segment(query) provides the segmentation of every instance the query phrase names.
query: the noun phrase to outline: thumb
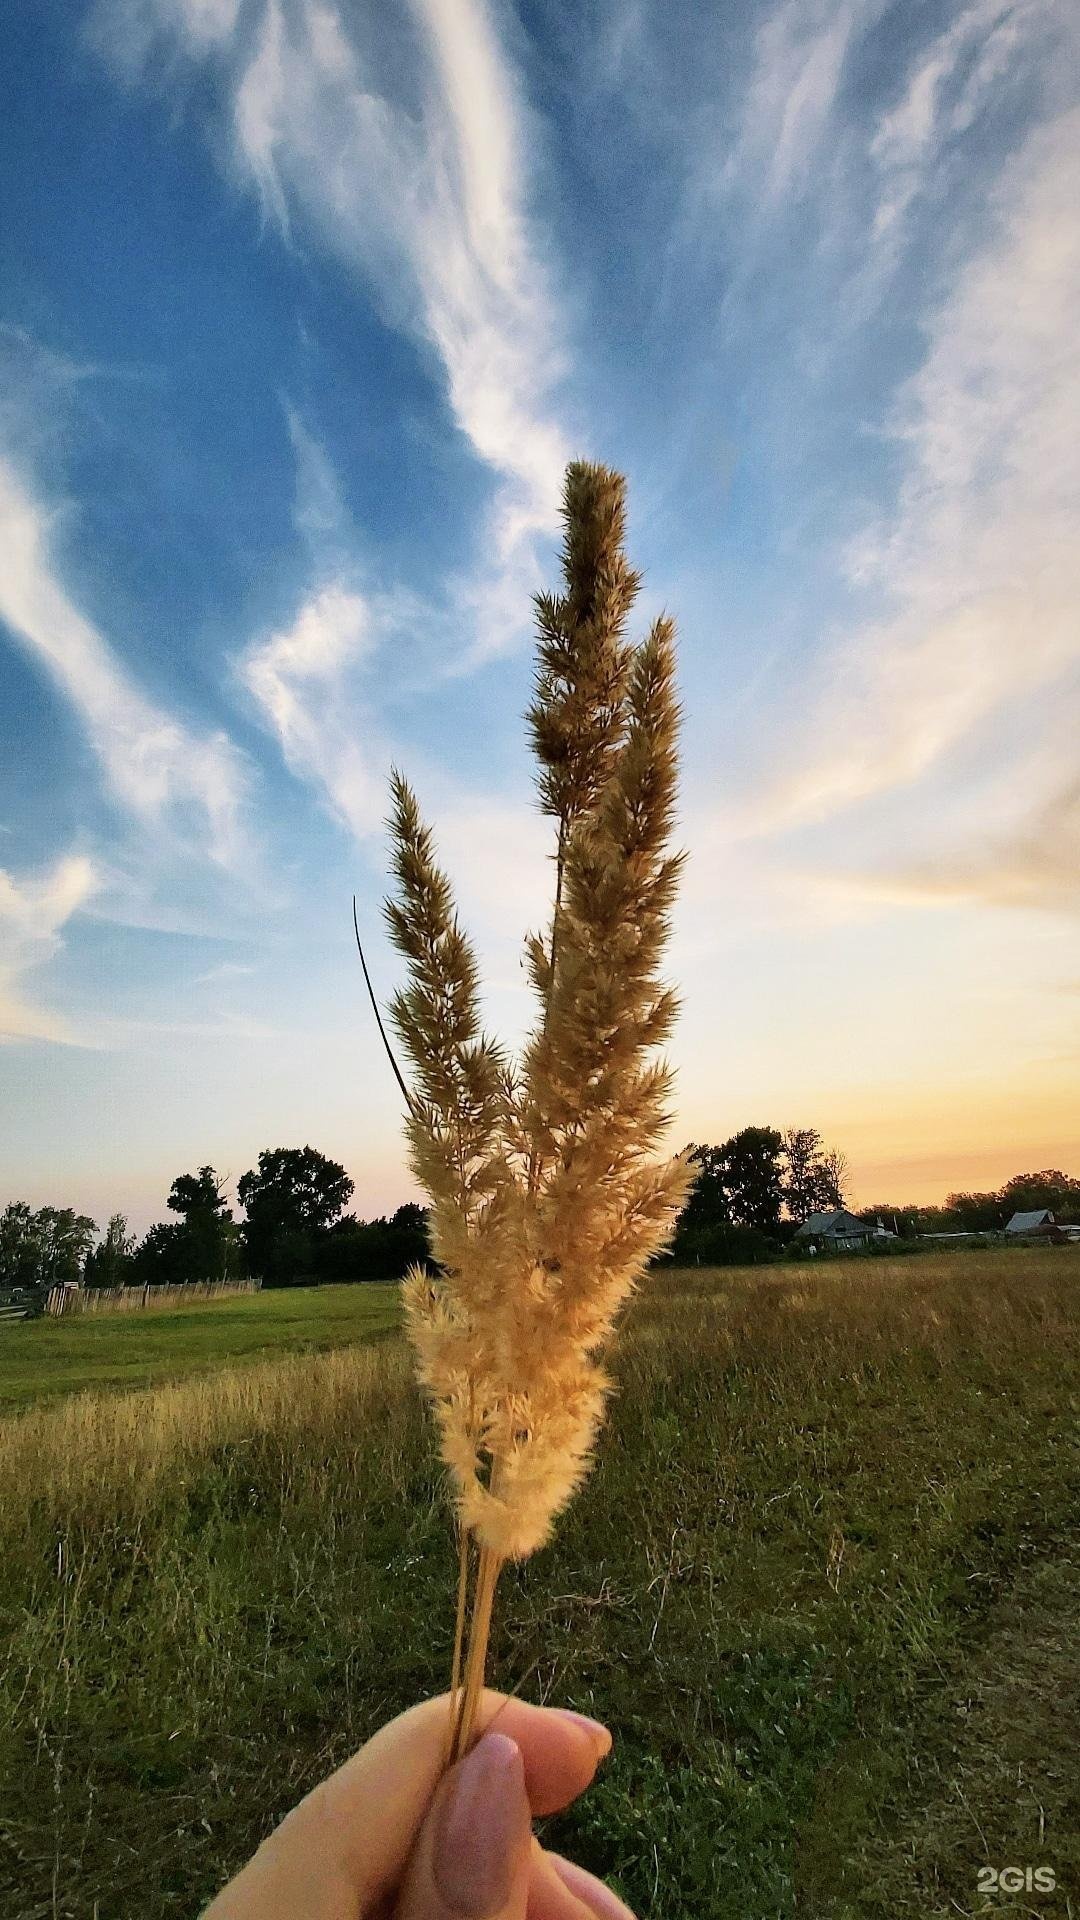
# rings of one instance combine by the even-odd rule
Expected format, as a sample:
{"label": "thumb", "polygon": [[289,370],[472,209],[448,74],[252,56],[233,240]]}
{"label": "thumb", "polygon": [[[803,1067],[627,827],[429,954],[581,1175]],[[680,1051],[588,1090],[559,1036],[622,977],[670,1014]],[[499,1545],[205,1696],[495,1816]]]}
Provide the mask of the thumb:
{"label": "thumb", "polygon": [[489,1732],[445,1775],[421,1828],[394,1909],[395,1920],[525,1920],[531,1857],[531,1814],[521,1750],[513,1739],[501,1732]]}

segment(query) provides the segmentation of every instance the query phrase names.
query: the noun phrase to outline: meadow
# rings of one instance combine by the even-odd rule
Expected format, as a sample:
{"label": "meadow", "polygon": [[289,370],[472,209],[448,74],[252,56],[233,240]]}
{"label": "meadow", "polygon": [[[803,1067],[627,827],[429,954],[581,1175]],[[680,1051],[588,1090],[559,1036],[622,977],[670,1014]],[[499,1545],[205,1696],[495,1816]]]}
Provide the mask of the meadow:
{"label": "meadow", "polygon": [[[604,1875],[650,1920],[753,1920],[1080,1912],[1076,1616],[1080,1529],[1080,1249],[768,1268],[656,1272],[631,1308],[613,1360],[618,1386],[596,1470],[547,1551],[504,1577],[493,1649],[497,1682],[607,1719],[616,1750],[585,1802],[553,1825],[552,1839]],[[361,1287],[227,1302],[131,1328],[115,1319],[17,1327],[0,1360],[24,1400],[39,1356],[43,1399],[0,1421],[0,1911],[16,1920],[186,1920],[301,1792],[400,1707],[446,1683],[455,1566],[438,1465],[387,1298]],[[983,1864],[1054,1867],[1054,1896],[976,1892]],[[128,1349],[110,1364],[110,1341],[167,1340],[171,1349]],[[132,1393],[124,1377],[165,1381]]]}
{"label": "meadow", "polygon": [[369,1283],[268,1291],[151,1310],[17,1322],[4,1327],[0,1348],[0,1411],[88,1390],[152,1387],[214,1370],[225,1364],[239,1366],[277,1354],[327,1351],[395,1330],[400,1322],[396,1284]]}

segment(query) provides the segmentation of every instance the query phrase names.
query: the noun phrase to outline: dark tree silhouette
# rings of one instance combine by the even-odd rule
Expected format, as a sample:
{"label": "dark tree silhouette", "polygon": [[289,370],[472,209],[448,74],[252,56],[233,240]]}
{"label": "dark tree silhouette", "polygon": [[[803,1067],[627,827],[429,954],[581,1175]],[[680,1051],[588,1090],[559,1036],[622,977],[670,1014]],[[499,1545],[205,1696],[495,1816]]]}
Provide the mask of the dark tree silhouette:
{"label": "dark tree silhouette", "polygon": [[316,1247],[351,1198],[355,1185],[344,1168],[308,1145],[301,1148],[280,1148],[261,1151],[257,1169],[244,1173],[238,1183],[238,1198],[246,1213],[244,1240],[250,1270],[268,1281],[280,1281],[310,1277],[314,1269]]}

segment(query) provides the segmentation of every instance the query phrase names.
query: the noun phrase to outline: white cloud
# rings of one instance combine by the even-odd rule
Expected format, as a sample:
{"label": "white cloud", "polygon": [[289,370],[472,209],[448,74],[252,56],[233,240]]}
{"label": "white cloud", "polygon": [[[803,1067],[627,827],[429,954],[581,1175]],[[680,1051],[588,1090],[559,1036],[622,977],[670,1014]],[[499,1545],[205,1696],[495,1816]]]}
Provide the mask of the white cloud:
{"label": "white cloud", "polygon": [[[478,456],[501,477],[490,530],[485,577],[462,593],[479,624],[477,652],[499,649],[519,627],[529,588],[535,584],[534,537],[554,531],[567,447],[548,400],[559,371],[559,319],[549,289],[549,272],[526,219],[523,112],[486,0],[411,0],[409,11],[420,54],[417,97],[404,102],[379,82],[376,23],[331,0],[262,0],[251,29],[214,37],[227,46],[234,163],[260,192],[265,210],[283,231],[314,228],[334,254],[371,284],[390,321],[417,337],[439,357],[454,417]],[[155,17],[159,32],[177,34],[193,58],[206,54],[205,6],[186,0],[147,0],[139,18]],[[501,578],[508,573],[517,587],[510,626]],[[109,5],[99,15],[99,42],[108,46]]]}
{"label": "white cloud", "polygon": [[199,986],[208,985],[215,985],[225,981],[251,976],[256,971],[252,965],[225,961],[215,965],[196,977],[194,984]]}
{"label": "white cloud", "polygon": [[762,805],[762,819],[773,827],[827,817],[859,800],[910,785],[962,751],[975,751],[985,729],[1011,717],[1015,737],[996,746],[995,784],[1004,788],[1038,703],[1064,701],[1080,727],[1076,685],[1069,675],[1078,658],[1076,608],[1080,595],[1080,334],[1080,111],[1039,129],[1004,171],[994,198],[995,236],[960,269],[952,290],[926,324],[927,352],[922,366],[901,392],[893,431],[908,460],[895,516],[869,528],[849,559],[853,576],[894,610],[878,624],[854,630],[818,664],[819,691],[785,735],[786,773]]}
{"label": "white cloud", "polygon": [[876,203],[862,271],[853,295],[857,309],[870,297],[879,298],[910,240],[909,217],[914,203],[925,193],[939,190],[947,161],[957,142],[982,116],[1000,112],[1018,81],[1049,69],[1057,59],[1068,66],[1080,50],[1076,13],[1069,0],[976,0],[957,14],[912,67],[900,97],[881,117],[867,150],[876,176]]}
{"label": "white cloud", "polygon": [[213,861],[227,868],[239,864],[246,848],[241,821],[246,776],[241,757],[224,733],[196,734],[154,704],[128,678],[98,630],[74,606],[54,572],[49,553],[49,534],[55,514],[32,497],[8,463],[0,456],[0,616],[71,702],[102,764],[112,791],[140,820],[164,834],[196,841]]}
{"label": "white cloud", "polygon": [[228,40],[235,29],[241,10],[241,0],[112,0],[91,20],[91,37],[105,56],[133,74],[139,72],[150,58],[163,31],[183,32],[194,45],[207,50]]}
{"label": "white cloud", "polygon": [[23,996],[22,976],[42,966],[60,950],[62,928],[96,891],[100,880],[90,860],[71,854],[37,876],[19,883],[9,871],[0,870],[0,1040],[41,1039],[66,1043],[74,1040],[70,1028],[60,1016],[30,1004]]}
{"label": "white cloud", "polygon": [[[884,172],[918,165],[939,133],[945,116],[945,91],[961,64],[983,49],[964,89],[961,119],[966,126],[974,117],[980,97],[1004,59],[1008,45],[1014,44],[1024,17],[1033,11],[1023,0],[977,0],[977,4],[964,8],[934,42],[907,77],[906,87],[899,99],[882,117],[870,146],[870,155]],[[947,119],[952,131],[958,124],[956,112]],[[1001,31],[1007,24],[1011,31],[1007,36]]]}
{"label": "white cloud", "polygon": [[816,164],[833,119],[844,64],[855,32],[864,30],[880,8],[880,0],[869,10],[852,0],[785,0],[762,20],[755,38],[753,65],[744,92],[735,136],[720,172],[720,186],[727,190],[737,184],[760,205],[762,199],[774,205],[787,196],[798,198],[821,183]]}
{"label": "white cloud", "polygon": [[353,543],[353,533],[339,480],[324,449],[308,429],[298,410],[286,402],[285,415],[296,464],[296,487],[293,517],[295,528],[315,558],[337,565]]}
{"label": "white cloud", "polygon": [[[832,302],[827,343],[834,351],[836,325],[851,330],[873,315],[914,242],[931,242],[918,265],[924,278],[936,263],[938,234],[931,239],[914,218],[921,199],[943,207],[951,195],[983,180],[988,157],[963,139],[995,122],[1010,137],[1009,118],[1035,89],[1051,114],[1076,99],[1066,80],[1080,57],[1080,16],[1072,0],[974,0],[949,12],[944,29],[927,40],[897,0],[783,0],[765,14],[755,35],[752,62],[720,157],[710,141],[694,157],[693,172],[711,194],[728,201],[739,226],[724,262],[728,305],[746,295],[752,271],[766,261],[773,283],[788,284],[793,219],[803,225],[802,306],[815,316],[822,298]],[[888,72],[897,74],[897,91],[867,126],[860,109],[867,62],[860,57],[876,43],[875,66],[885,31],[891,40]],[[754,282],[753,301],[770,298],[770,287]],[[914,48],[910,54],[896,48],[899,34]]]}
{"label": "white cloud", "polygon": [[371,616],[365,598],[339,583],[331,583],[317,590],[301,608],[292,624],[249,648],[238,663],[238,674],[278,741],[289,769],[324,792],[334,814],[361,839],[376,827],[385,808],[385,789],[370,771],[364,710],[353,689],[354,674],[368,660],[372,646]]}
{"label": "white cloud", "polygon": [[1045,910],[1061,915],[1080,916],[1080,756],[1075,745],[1080,714],[1080,674],[1044,720],[1027,754],[1017,753],[1007,768],[1008,778],[996,786],[990,778],[944,834],[910,847],[906,857],[882,867],[881,884],[915,900],[954,902],[964,901]]}
{"label": "white cloud", "polygon": [[24,462],[35,462],[55,441],[69,401],[81,384],[104,374],[115,378],[115,371],[76,361],[34,338],[25,329],[0,321],[0,444],[8,454]]}
{"label": "white cloud", "polygon": [[295,407],[285,402],[285,413],[296,462],[296,490],[292,520],[309,554],[313,581],[291,622],[267,636],[254,639],[235,662],[236,676],[276,741],[290,770],[320,793],[331,814],[361,841],[378,828],[386,807],[385,773],[390,757],[378,737],[368,695],[372,661],[378,647],[415,621],[418,609],[408,594],[384,594],[367,588],[357,553],[358,543],[337,475],[327,455]]}

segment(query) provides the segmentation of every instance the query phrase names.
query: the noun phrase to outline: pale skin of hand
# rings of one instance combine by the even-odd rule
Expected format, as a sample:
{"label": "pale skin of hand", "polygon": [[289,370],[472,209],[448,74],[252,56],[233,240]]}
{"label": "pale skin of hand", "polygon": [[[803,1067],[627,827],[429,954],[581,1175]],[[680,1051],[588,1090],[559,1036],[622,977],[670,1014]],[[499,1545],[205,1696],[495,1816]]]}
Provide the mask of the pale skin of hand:
{"label": "pale skin of hand", "polygon": [[612,1741],[601,1724],[558,1709],[547,1709],[487,1692],[477,1722],[485,1732],[469,1756],[444,1775],[443,1758],[449,1703],[446,1697],[423,1703],[384,1726],[360,1751],[298,1804],[208,1908],[202,1920],[634,1920],[625,1905],[595,1876],[541,1847],[532,1830],[532,1819],[564,1809],[587,1788]]}

